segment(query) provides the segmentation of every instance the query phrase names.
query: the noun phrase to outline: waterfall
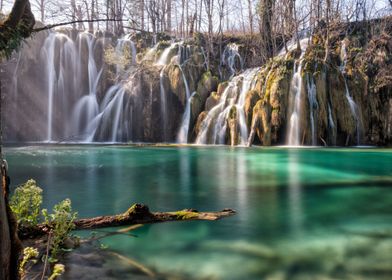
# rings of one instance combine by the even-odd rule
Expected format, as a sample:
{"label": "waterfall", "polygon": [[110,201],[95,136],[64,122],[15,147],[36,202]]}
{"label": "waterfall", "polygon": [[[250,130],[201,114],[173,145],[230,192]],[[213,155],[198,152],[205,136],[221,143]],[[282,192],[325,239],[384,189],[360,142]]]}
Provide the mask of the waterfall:
{"label": "waterfall", "polygon": [[340,55],[342,60],[342,64],[340,66],[340,70],[344,79],[345,89],[345,96],[349,104],[350,110],[353,117],[356,123],[356,139],[357,145],[360,145],[360,128],[361,130],[360,119],[358,113],[358,109],[357,105],[354,100],[350,94],[350,93],[347,81],[345,68],[346,68],[347,63],[347,59],[346,42],[344,39],[342,42],[341,53]]}
{"label": "waterfall", "polygon": [[[251,89],[255,86],[256,76],[260,68],[253,68],[247,70],[241,74],[233,77],[219,99],[219,103],[209,111],[202,123],[196,139],[196,144],[225,144],[225,139],[227,127],[227,121],[231,110],[236,110],[237,114],[237,124],[239,128],[240,144],[245,146],[248,138],[248,130],[246,125],[244,108],[246,95],[250,89]],[[241,88],[239,85],[242,83]]]}
{"label": "waterfall", "polygon": [[168,64],[169,56],[172,50],[177,47],[177,46],[182,43],[172,43],[169,47],[165,48],[165,49],[162,53],[156,64],[162,66],[164,66]]}
{"label": "waterfall", "polygon": [[186,98],[186,103],[185,110],[183,116],[182,121],[179,132],[177,136],[177,142],[180,143],[187,143],[189,127],[190,117],[190,104],[192,96],[196,93],[193,93],[191,97],[190,92],[190,91],[187,79],[186,78],[185,74],[181,66],[181,64],[178,65],[178,66],[182,74],[182,76],[185,88]]}
{"label": "waterfall", "polygon": [[167,139],[167,126],[168,118],[167,113],[166,94],[165,89],[163,81],[164,81],[164,72],[165,68],[164,66],[160,72],[160,93],[161,113],[162,117],[163,135],[163,140],[166,141]]}
{"label": "waterfall", "polygon": [[98,71],[94,57],[94,48],[95,38],[92,34],[86,33],[80,33],[78,36],[79,54],[81,57],[82,53],[83,44],[86,44],[88,49],[88,78],[88,95],[83,95],[77,102],[74,108],[73,118],[73,122],[75,125],[75,134],[84,136],[86,136],[82,138],[85,142],[89,137],[90,132],[88,129],[91,121],[92,122],[99,112],[99,107],[97,97],[97,87],[103,70],[101,69]]}
{"label": "waterfall", "polygon": [[305,38],[300,41],[301,47],[301,53],[300,57],[294,64],[293,77],[291,81],[290,92],[290,98],[294,97],[293,104],[289,105],[292,111],[289,121],[288,128],[288,133],[287,142],[289,146],[301,146],[300,137],[300,116],[302,108],[302,75],[302,67],[303,57],[306,51],[307,46],[309,39]]}
{"label": "waterfall", "polygon": [[191,110],[191,102],[196,92],[193,92],[191,96],[187,99],[185,111],[183,115],[181,124],[180,129],[177,136],[177,142],[183,144],[189,143],[188,142],[188,138],[190,122]]}
{"label": "waterfall", "polygon": [[56,34],[52,33],[45,41],[44,46],[42,51],[46,57],[46,68],[45,66],[47,81],[48,102],[47,117],[48,115],[47,122],[47,137],[46,141],[52,141],[52,130],[53,108],[53,98],[55,83],[55,78],[56,76],[54,64],[54,55],[56,38]]}
{"label": "waterfall", "polygon": [[[100,107],[100,111],[95,117],[89,124],[90,135],[85,139],[87,142],[91,142],[95,140],[95,138],[102,139],[112,142],[117,142],[121,141],[121,132],[125,130],[123,126],[123,114],[124,100],[125,90],[121,83],[113,86],[108,90],[102,103]],[[101,131],[98,134],[98,129]]]}
{"label": "waterfall", "polygon": [[298,62],[299,66],[295,65],[294,68],[294,74],[291,83],[290,95],[294,95],[294,104],[292,113],[289,120],[288,145],[291,146],[300,146],[300,114],[302,106],[301,102],[302,84],[302,78],[301,74],[302,68],[302,62],[301,60]]}
{"label": "waterfall", "polygon": [[[137,52],[135,44],[130,38],[128,34],[122,38],[118,40],[115,49],[116,56],[119,58],[125,57],[127,58],[130,51],[131,57],[131,64],[136,64],[136,58]],[[121,61],[121,59],[119,59],[121,63],[117,63],[116,68],[116,72],[117,76],[119,76],[123,69],[122,64],[127,62],[125,61]]]}
{"label": "waterfall", "polygon": [[[317,131],[316,133],[317,125],[317,120],[315,114],[315,110],[319,109],[318,108],[317,98],[316,93],[316,86],[314,80],[313,74],[309,74],[308,77],[307,82],[307,86],[309,105],[309,111],[311,128],[312,144],[313,146],[317,145]],[[316,121],[316,126],[315,124]]]}
{"label": "waterfall", "polygon": [[333,145],[336,145],[336,127],[333,119],[331,107],[329,103],[328,104],[328,125],[331,131],[332,131],[332,135],[329,137],[331,137],[331,141]]}
{"label": "waterfall", "polygon": [[[219,71],[221,79],[223,79],[225,75],[224,76],[223,69],[225,67],[227,67],[229,71],[229,79],[231,78],[237,73],[243,69],[243,65],[244,63],[242,58],[240,54],[239,53],[239,47],[238,45],[234,43],[229,43],[225,48],[221,56],[221,59],[219,67]],[[239,68],[236,67],[239,66]]]}
{"label": "waterfall", "polygon": [[170,61],[170,57],[169,56],[172,52],[178,45],[183,43],[179,42],[181,43],[173,43],[163,51],[161,55],[156,64],[157,65],[159,66],[163,66],[160,72],[160,103],[162,119],[163,135],[163,141],[167,141],[167,124],[168,122],[167,109],[166,94],[164,84],[164,72],[166,68],[166,66],[169,62]]}

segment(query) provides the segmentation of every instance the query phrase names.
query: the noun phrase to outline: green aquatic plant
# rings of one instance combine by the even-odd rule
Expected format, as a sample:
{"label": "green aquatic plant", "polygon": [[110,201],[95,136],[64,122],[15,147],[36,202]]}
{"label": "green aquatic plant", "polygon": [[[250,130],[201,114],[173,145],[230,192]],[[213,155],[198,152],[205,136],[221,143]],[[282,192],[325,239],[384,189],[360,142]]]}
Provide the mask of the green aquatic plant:
{"label": "green aquatic plant", "polygon": [[10,205],[11,209],[15,215],[17,220],[18,224],[24,226],[33,226],[38,224],[41,204],[42,204],[42,190],[37,184],[35,180],[31,179],[25,183],[16,188],[14,193],[10,201]]}

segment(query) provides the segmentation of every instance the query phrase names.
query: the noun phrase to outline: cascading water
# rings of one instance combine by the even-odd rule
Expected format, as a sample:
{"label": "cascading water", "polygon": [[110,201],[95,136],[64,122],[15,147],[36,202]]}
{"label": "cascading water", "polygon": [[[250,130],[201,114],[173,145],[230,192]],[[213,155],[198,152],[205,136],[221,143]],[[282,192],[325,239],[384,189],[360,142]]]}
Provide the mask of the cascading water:
{"label": "cascading water", "polygon": [[294,74],[291,83],[291,87],[290,91],[291,95],[294,95],[294,104],[292,113],[289,120],[288,141],[289,146],[300,146],[300,115],[302,104],[301,105],[302,82],[302,78],[301,74],[302,68],[302,61],[298,61],[299,65],[298,67],[295,63],[294,70]]}
{"label": "cascading water", "polygon": [[[177,137],[177,142],[180,143],[187,143],[188,141],[188,136],[190,121],[190,117],[191,111],[190,113],[191,100],[194,94],[193,92],[192,96],[191,96],[188,82],[186,78],[186,76],[181,65],[184,63],[189,56],[190,55],[186,52],[184,57],[182,53],[184,49],[180,46],[179,51],[179,55],[178,53],[179,62],[178,66],[182,74],[182,76],[185,88],[186,98],[186,103],[185,110],[183,116],[181,125]],[[185,49],[188,50],[188,48]]]}
{"label": "cascading water", "polygon": [[156,64],[159,66],[163,66],[160,72],[160,94],[161,112],[162,116],[163,136],[163,141],[167,141],[167,127],[168,119],[167,110],[166,93],[164,85],[164,73],[167,65],[170,59],[169,55],[173,53],[172,52],[180,43],[173,43],[163,51],[159,59]]}
{"label": "cascading water", "polygon": [[229,80],[231,78],[237,73],[243,69],[243,65],[244,63],[242,58],[240,54],[239,53],[239,47],[238,45],[234,43],[229,43],[225,48],[221,56],[221,61],[219,67],[219,71],[221,79],[225,78],[225,76],[223,72],[223,68],[225,67],[229,70],[229,74],[228,76]]}
{"label": "cascading water", "polygon": [[76,126],[74,131],[75,135],[81,135],[83,141],[88,141],[91,131],[89,131],[90,123],[92,122],[99,112],[99,106],[97,98],[97,87],[103,70],[101,69],[98,71],[96,63],[94,57],[94,49],[95,39],[93,35],[89,33],[80,33],[78,36],[79,54],[81,57],[81,51],[80,51],[83,46],[83,44],[87,44],[88,56],[88,95],[82,96],[76,104],[74,108],[74,120],[73,122]]}
{"label": "cascading water", "polygon": [[300,115],[302,108],[302,103],[301,105],[302,97],[302,67],[303,57],[305,53],[307,46],[308,39],[303,39],[300,41],[301,49],[301,53],[300,57],[294,64],[293,77],[291,81],[290,94],[290,98],[295,98],[291,103],[290,107],[292,112],[289,120],[288,129],[288,134],[287,142],[289,146],[297,146],[301,145],[300,138]]}
{"label": "cascading water", "polygon": [[[47,94],[47,132],[46,141],[60,140],[89,142],[95,140],[95,137],[105,141],[116,141],[124,139],[118,134],[130,132],[121,126],[124,104],[125,91],[120,80],[122,75],[127,69],[122,68],[117,64],[115,70],[117,81],[102,97],[98,98],[98,88],[103,71],[103,65],[98,68],[99,64],[96,57],[97,51],[103,48],[105,38],[101,39],[96,38],[93,34],[85,32],[78,34],[75,41],[65,34],[57,32],[51,32],[46,38],[41,49],[40,59],[45,62],[44,66],[45,70],[45,90]],[[136,65],[136,47],[128,35],[117,41],[115,48],[116,55],[124,59],[130,59],[124,63],[130,65]]]}
{"label": "cascading water", "polygon": [[314,80],[313,74],[309,74],[307,78],[307,88],[309,104],[309,111],[311,128],[312,144],[313,146],[317,145],[317,130],[316,132],[317,124],[317,115],[315,111],[319,108],[318,107],[316,92],[316,86]]}
{"label": "cascading water", "polygon": [[[131,40],[129,35],[127,35],[122,38],[118,40],[115,49],[116,55],[120,58],[124,57],[127,58],[130,53],[132,59],[131,64],[136,64],[136,56],[137,52],[136,48],[135,43]],[[116,68],[116,74],[119,76],[122,71],[126,69],[121,65],[123,63],[117,63]]]}
{"label": "cascading water", "polygon": [[174,50],[180,43],[173,43],[163,51],[161,55],[156,64],[160,66],[164,66],[168,64],[169,58],[170,53],[171,55],[172,50]]}
{"label": "cascading water", "polygon": [[[73,93],[77,87],[80,80],[78,74],[80,71],[78,61],[78,54],[74,43],[67,35],[60,33],[51,33],[46,39],[41,50],[41,56],[45,62],[45,70],[46,90],[48,94],[47,116],[47,136],[46,141],[51,142],[53,138],[54,118],[60,108],[57,108],[56,104],[60,101],[62,107],[60,111],[65,115],[69,115],[71,111],[71,105],[72,97],[68,96],[68,94]],[[69,129],[65,126],[64,130],[68,132]]]}
{"label": "cascading water", "polygon": [[347,56],[346,45],[346,41],[344,40],[342,41],[341,52],[340,56],[341,54],[342,63],[340,66],[340,70],[344,79],[345,87],[345,96],[349,104],[350,110],[355,121],[356,125],[356,139],[357,145],[360,145],[360,131],[361,127],[360,120],[358,113],[358,109],[357,105],[350,94],[350,93],[347,81],[346,74]]}
{"label": "cascading water", "polygon": [[[233,77],[219,99],[219,103],[209,111],[206,117],[201,124],[201,128],[197,136],[196,141],[197,144],[225,144],[225,139],[227,128],[227,122],[231,110],[236,110],[237,114],[237,124],[239,128],[240,144],[242,145],[246,145],[248,137],[248,131],[245,119],[245,113],[244,108],[246,95],[255,85],[256,75],[260,68],[253,68],[247,70],[241,74]],[[241,87],[238,85],[242,83]]]}
{"label": "cascading water", "polygon": [[187,99],[185,110],[183,115],[181,124],[179,132],[177,136],[177,142],[183,144],[189,143],[188,142],[188,138],[190,122],[191,110],[191,102],[196,92],[193,92],[191,96]]}

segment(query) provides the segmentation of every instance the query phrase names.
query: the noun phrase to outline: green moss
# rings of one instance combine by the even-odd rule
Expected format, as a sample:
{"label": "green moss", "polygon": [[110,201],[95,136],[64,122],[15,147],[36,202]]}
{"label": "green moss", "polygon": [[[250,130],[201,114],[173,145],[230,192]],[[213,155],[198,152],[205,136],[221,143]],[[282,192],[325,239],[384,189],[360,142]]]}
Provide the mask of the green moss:
{"label": "green moss", "polygon": [[237,115],[237,108],[234,106],[232,106],[229,112],[229,119],[236,119]]}
{"label": "green moss", "polygon": [[173,212],[172,214],[176,215],[176,218],[179,220],[186,220],[193,219],[198,217],[198,213],[196,212],[192,212],[184,210],[180,210],[182,211]]}

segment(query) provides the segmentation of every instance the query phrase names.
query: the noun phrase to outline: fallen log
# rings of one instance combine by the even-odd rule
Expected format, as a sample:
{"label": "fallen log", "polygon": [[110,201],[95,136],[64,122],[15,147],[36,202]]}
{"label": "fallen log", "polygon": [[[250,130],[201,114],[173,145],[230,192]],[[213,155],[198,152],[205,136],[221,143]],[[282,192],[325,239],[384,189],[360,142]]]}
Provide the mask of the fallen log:
{"label": "fallen log", "polygon": [[[147,206],[142,204],[134,204],[125,213],[109,216],[101,216],[90,218],[78,219],[74,221],[75,226],[75,230],[94,229],[106,227],[112,227],[142,224],[148,224],[174,221],[197,220],[203,220],[212,221],[231,216],[237,213],[231,209],[223,209],[222,211],[214,212],[199,212],[193,209],[186,209],[175,212],[151,212]],[[31,227],[20,227],[18,231],[20,239],[38,238],[47,234],[51,231],[53,224],[41,224]]]}

